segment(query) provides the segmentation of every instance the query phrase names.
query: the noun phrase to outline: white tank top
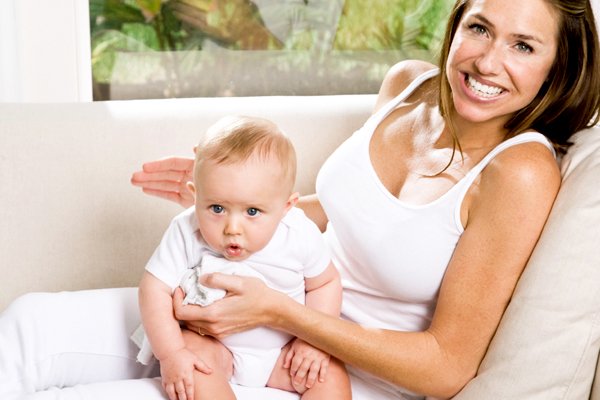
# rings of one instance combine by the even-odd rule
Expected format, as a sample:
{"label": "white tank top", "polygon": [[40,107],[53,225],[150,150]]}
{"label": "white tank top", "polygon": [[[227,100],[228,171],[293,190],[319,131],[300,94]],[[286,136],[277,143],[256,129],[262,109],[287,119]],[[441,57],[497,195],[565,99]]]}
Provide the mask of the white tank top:
{"label": "white tank top", "polygon": [[375,128],[390,112],[403,105],[403,101],[422,83],[438,74],[438,70],[434,69],[421,75],[400,94],[370,117],[365,124],[340,146],[329,158],[321,169],[317,178],[317,195],[329,219],[325,236],[330,246],[334,263],[340,271],[344,290],[342,310],[343,317],[366,326],[405,331],[423,331],[429,326],[436,303],[440,285],[450,259],[463,230],[460,218],[461,205],[467,191],[479,174],[495,156],[507,148],[524,142],[541,142],[553,151],[551,143],[540,133],[530,132],[520,134],[501,143],[488,154],[445,194],[428,204],[414,205],[404,203],[390,193],[377,176],[370,159],[369,146]]}

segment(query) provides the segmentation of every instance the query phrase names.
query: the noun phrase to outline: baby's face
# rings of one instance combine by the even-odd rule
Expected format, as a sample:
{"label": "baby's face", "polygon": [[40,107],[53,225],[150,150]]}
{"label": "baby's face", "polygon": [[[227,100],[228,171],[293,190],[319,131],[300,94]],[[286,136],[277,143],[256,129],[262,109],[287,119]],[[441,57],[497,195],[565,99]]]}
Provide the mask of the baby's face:
{"label": "baby's face", "polygon": [[283,180],[279,162],[275,159],[261,160],[252,156],[248,161],[230,164],[218,164],[211,160],[204,160],[195,177],[196,214],[202,236],[209,246],[229,260],[236,261],[243,260],[266,246],[275,232],[280,221],[295,202],[290,196],[289,187]]}

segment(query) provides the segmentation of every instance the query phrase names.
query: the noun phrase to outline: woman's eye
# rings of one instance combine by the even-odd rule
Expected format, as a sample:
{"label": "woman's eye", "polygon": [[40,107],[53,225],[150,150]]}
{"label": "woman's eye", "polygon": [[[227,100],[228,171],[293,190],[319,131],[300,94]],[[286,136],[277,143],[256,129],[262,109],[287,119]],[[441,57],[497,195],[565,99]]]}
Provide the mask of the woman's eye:
{"label": "woman's eye", "polygon": [[486,34],[487,30],[486,29],[483,25],[475,23],[468,25],[468,27],[469,29],[474,32],[478,34]]}
{"label": "woman's eye", "polygon": [[521,42],[516,45],[517,50],[521,52],[527,53],[531,53],[533,52],[533,48],[529,45],[525,43]]}
{"label": "woman's eye", "polygon": [[259,210],[255,208],[250,208],[247,210],[247,214],[250,216],[256,216],[260,214],[260,210]]}
{"label": "woman's eye", "polygon": [[223,212],[224,210],[224,208],[222,206],[218,205],[211,205],[210,208],[213,213],[219,214]]}

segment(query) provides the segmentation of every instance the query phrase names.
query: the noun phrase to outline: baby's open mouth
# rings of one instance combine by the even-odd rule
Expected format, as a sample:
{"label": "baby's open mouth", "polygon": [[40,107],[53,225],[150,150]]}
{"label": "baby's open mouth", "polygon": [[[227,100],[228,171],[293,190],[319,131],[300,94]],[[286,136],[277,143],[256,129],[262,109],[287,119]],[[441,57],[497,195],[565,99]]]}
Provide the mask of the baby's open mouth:
{"label": "baby's open mouth", "polygon": [[237,244],[231,244],[227,246],[226,247],[225,251],[227,256],[232,257],[237,257],[241,255],[242,251],[242,247]]}

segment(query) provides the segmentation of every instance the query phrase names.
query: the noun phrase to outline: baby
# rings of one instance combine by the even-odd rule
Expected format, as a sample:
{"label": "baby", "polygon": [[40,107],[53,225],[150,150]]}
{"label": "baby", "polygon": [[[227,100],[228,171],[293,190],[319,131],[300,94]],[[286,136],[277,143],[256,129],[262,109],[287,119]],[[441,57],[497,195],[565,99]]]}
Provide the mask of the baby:
{"label": "baby", "polygon": [[[296,171],[296,157],[291,141],[271,122],[263,119],[246,117],[226,117],[209,128],[205,139],[197,148],[193,178],[188,186],[195,199],[195,206],[175,217],[149,262],[140,284],[139,297],[144,332],[139,360],[146,363],[152,354],[159,360],[163,386],[171,400],[196,399],[236,399],[228,382],[246,386],[279,388],[318,398],[345,399],[351,397],[349,380],[342,364],[325,353],[286,333],[265,328],[259,328],[227,337],[221,341],[182,328],[173,316],[172,293],[179,284],[187,291],[185,302],[206,305],[224,296],[225,292],[212,290],[197,283],[199,275],[211,272],[231,273],[256,277],[272,288],[325,313],[339,315],[341,304],[341,287],[339,275],[329,258],[329,253],[318,229],[295,205],[299,194],[293,191]],[[293,365],[311,365],[309,373],[319,379],[293,376],[289,367]],[[281,349],[289,343],[288,352]]]}

